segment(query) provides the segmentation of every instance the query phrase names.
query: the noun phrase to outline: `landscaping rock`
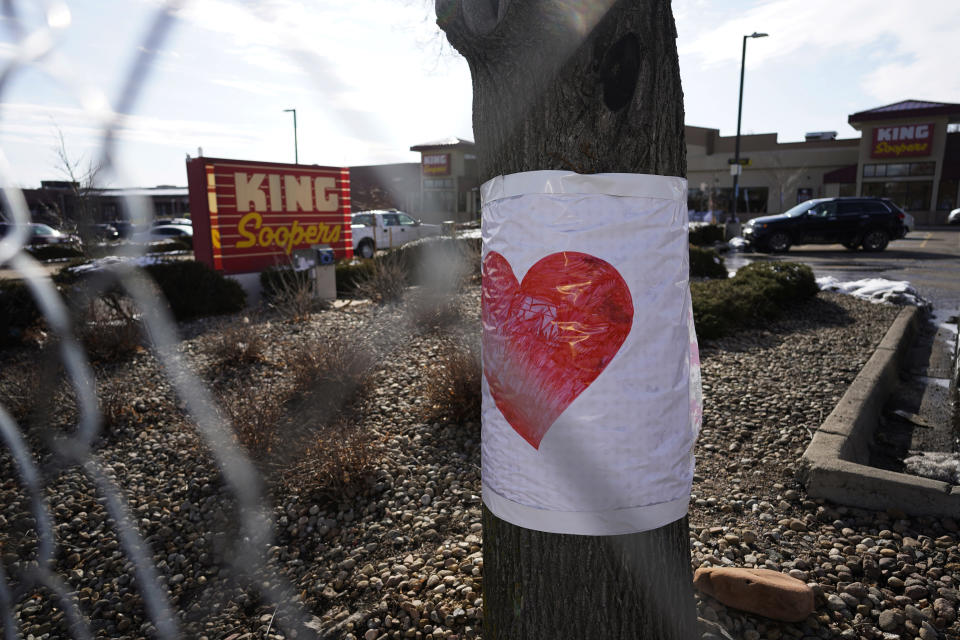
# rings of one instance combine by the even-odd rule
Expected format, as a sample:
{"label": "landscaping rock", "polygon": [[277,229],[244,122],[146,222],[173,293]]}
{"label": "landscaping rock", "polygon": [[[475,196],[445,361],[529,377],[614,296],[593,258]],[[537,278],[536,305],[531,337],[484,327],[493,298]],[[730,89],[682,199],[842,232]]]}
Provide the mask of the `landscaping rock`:
{"label": "landscaping rock", "polygon": [[[216,391],[243,380],[242,394],[261,402],[288,384],[290,360],[310,344],[358,335],[378,365],[350,419],[376,436],[371,474],[348,493],[270,488],[261,504],[275,534],[264,551],[270,562],[251,580],[241,579],[232,562],[242,513],[218,465],[155,357],[147,350],[120,364],[96,365],[98,394],[112,416],[92,449],[107,472],[117,480],[180,624],[180,638],[264,638],[279,595],[256,585],[287,586],[283,601],[303,619],[277,611],[269,637],[384,639],[482,638],[483,587],[479,420],[454,421],[424,416],[424,395],[449,340],[476,339],[479,325],[479,289],[474,285],[457,298],[466,322],[460,331],[433,331],[410,323],[407,309],[350,303],[294,323],[276,316],[200,320],[178,325],[182,361]],[[799,577],[813,592],[820,609],[798,623],[782,622],[722,605],[696,591],[699,616],[715,622],[714,636],[776,640],[811,638],[960,637],[956,611],[960,564],[957,519],[927,518],[841,506],[809,498],[793,478],[796,463],[817,428],[875,349],[898,309],[833,294],[822,294],[773,323],[700,344],[704,387],[704,424],[696,449],[696,468],[689,512],[692,568],[748,565]],[[59,547],[52,565],[76,600],[95,637],[158,637],[140,594],[140,582],[105,510],[103,496],[83,470],[53,460],[41,445],[36,448]],[[0,452],[0,555],[9,583],[19,581],[36,551],[31,502],[9,453]],[[73,638],[59,602],[21,583],[13,610],[24,637]],[[226,325],[247,325],[264,344],[262,352],[242,369],[223,365],[214,353]],[[9,405],[3,382],[18,371],[37,368],[42,355],[35,350],[0,352],[0,402]],[[43,425],[69,432],[78,421],[68,388],[53,393]],[[902,627],[880,631],[881,611],[903,611]],[[926,599],[915,602],[903,594],[910,585],[926,588]]]}
{"label": "landscaping rock", "polygon": [[[701,568],[696,571],[693,584],[701,591],[717,599],[725,605],[774,619],[792,622],[799,622],[807,618],[814,610],[814,594],[812,589],[804,583],[781,573],[764,569],[724,568]],[[839,608],[845,607],[843,601],[839,599]]]}

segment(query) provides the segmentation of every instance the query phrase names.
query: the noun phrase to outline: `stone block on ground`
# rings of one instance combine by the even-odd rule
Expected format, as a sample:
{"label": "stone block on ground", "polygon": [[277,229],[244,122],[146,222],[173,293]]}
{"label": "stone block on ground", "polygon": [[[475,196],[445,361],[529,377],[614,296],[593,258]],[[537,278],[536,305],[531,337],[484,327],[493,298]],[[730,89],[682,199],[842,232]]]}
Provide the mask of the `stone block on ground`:
{"label": "stone block on ground", "polygon": [[696,588],[727,606],[773,619],[791,622],[799,622],[805,619],[815,610],[814,592],[807,584],[790,576],[775,571],[764,569],[730,568],[709,567],[697,569],[694,578],[694,584]]}

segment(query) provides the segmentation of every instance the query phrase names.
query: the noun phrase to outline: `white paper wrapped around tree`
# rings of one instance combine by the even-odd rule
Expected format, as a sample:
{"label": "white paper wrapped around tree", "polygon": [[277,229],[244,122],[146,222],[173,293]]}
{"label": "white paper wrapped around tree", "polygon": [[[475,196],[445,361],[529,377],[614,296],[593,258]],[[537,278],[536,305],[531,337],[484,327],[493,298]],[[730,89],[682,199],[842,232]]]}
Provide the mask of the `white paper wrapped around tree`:
{"label": "white paper wrapped around tree", "polygon": [[590,535],[615,535],[655,529],[686,514],[693,474],[693,446],[700,426],[701,404],[699,369],[688,282],[686,182],[680,178],[633,174],[579,174],[557,171],[536,171],[497,177],[482,186],[483,216],[483,442],[482,446],[483,500],[495,515],[516,525],[542,531]]}

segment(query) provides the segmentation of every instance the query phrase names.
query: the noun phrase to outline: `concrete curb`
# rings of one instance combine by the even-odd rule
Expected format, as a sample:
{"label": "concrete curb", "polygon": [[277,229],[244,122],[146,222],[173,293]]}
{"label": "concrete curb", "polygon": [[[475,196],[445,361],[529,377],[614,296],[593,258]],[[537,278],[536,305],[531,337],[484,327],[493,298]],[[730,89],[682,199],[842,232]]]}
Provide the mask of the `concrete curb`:
{"label": "concrete curb", "polygon": [[906,306],[898,315],[874,353],[816,433],[802,457],[798,474],[809,495],[856,507],[879,510],[894,509],[913,515],[956,516],[960,511],[960,488],[944,482],[868,467],[870,444],[885,401],[898,382],[899,366],[911,344],[919,321],[919,308]]}

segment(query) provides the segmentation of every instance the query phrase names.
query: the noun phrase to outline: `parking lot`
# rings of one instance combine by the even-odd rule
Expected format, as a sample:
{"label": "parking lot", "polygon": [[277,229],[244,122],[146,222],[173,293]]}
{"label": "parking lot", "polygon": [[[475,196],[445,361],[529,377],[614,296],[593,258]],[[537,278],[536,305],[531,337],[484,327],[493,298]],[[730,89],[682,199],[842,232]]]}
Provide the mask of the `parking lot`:
{"label": "parking lot", "polygon": [[728,268],[734,269],[749,262],[764,260],[797,261],[810,265],[818,276],[832,276],[845,281],[869,278],[883,278],[891,280],[909,281],[923,297],[932,303],[937,317],[943,316],[944,320],[960,311],[960,227],[939,227],[912,231],[905,238],[894,241],[882,252],[849,251],[840,245],[805,245],[792,247],[787,254],[772,255],[750,252],[729,254],[726,258]]}

